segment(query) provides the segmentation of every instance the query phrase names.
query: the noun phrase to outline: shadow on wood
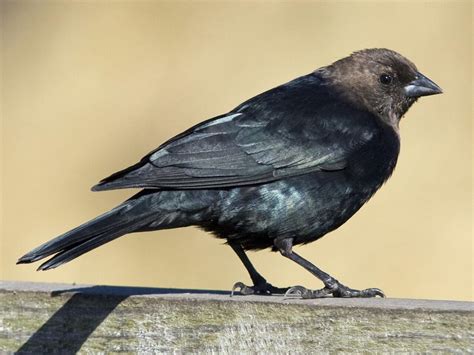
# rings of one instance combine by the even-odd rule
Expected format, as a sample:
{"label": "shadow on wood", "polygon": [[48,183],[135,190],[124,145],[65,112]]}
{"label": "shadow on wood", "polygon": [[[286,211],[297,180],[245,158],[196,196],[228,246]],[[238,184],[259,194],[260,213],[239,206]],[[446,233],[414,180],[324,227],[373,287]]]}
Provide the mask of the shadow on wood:
{"label": "shadow on wood", "polygon": [[57,312],[30,337],[26,343],[21,346],[17,353],[22,354],[55,353],[61,348],[61,352],[75,353],[78,352],[84,343],[94,331],[107,317],[127,296],[109,296],[105,302],[97,303],[97,297],[93,297],[83,294],[74,294]]}
{"label": "shadow on wood", "polygon": [[149,295],[182,294],[229,294],[229,292],[221,291],[184,289],[154,288],[109,286],[91,286],[93,287],[71,288],[51,291],[52,298],[64,294],[74,293],[70,299],[55,313],[18,349],[17,354],[32,354],[58,352],[59,348],[61,352],[75,353],[79,351],[88,338],[119,304],[130,296]]}

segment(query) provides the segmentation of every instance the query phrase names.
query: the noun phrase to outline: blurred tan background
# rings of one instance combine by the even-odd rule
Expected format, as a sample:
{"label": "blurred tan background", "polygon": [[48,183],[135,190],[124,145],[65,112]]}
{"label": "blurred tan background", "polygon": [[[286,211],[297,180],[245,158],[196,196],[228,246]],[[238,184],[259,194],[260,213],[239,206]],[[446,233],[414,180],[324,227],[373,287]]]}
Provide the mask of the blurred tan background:
{"label": "blurred tan background", "polygon": [[[166,139],[200,121],[228,111],[247,98],[363,48],[387,47],[398,51],[416,63],[419,69],[444,89],[444,95],[420,99],[402,121],[402,151],[394,176],[373,199],[345,225],[316,243],[297,248],[298,252],[348,285],[357,288],[380,287],[391,297],[472,300],[472,1],[427,2],[141,2],[49,2],[3,1],[1,5],[2,63],[2,232],[0,240],[0,279],[189,288],[229,289],[235,281],[249,281],[246,271],[228,246],[194,228],[130,235],[117,240],[50,272],[34,272],[38,264],[16,266],[16,259],[34,247],[115,206],[135,191],[91,193],[90,187],[104,177],[135,162]],[[276,286],[300,284],[317,289],[322,285],[302,268],[277,254],[264,251],[250,254],[258,270]]]}

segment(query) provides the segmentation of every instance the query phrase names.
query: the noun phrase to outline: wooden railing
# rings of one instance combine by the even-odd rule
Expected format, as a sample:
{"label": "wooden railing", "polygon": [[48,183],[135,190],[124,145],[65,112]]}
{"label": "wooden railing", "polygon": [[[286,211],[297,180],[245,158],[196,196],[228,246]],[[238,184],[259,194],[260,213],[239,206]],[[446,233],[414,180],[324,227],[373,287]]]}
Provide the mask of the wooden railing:
{"label": "wooden railing", "polygon": [[322,353],[345,352],[454,352],[465,353],[474,351],[473,302],[390,299],[342,299],[296,300],[273,296],[229,296],[228,292],[130,287],[90,286],[12,282],[0,282],[0,353],[75,353],[79,351],[86,353],[107,352],[156,353]]}

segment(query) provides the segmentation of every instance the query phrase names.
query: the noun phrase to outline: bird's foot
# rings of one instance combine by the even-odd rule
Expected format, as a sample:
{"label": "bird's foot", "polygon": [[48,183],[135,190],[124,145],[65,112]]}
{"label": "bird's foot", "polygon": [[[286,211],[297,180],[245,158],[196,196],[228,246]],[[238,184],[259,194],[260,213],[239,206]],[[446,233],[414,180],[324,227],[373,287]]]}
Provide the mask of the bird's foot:
{"label": "bird's foot", "polygon": [[290,287],[282,288],[275,287],[269,283],[265,282],[259,283],[253,286],[248,286],[241,282],[236,282],[232,288],[231,297],[233,296],[235,291],[239,291],[240,295],[250,295],[254,294],[261,295],[272,295],[279,294],[284,295],[289,289]]}
{"label": "bird's foot", "polygon": [[372,298],[378,296],[383,298],[386,296],[381,289],[375,288],[371,288],[362,290],[358,290],[352,289],[338,282],[337,282],[318,290],[313,290],[307,289],[302,286],[296,286],[289,288],[285,294],[285,297],[294,298],[312,299],[317,298],[322,298],[327,297],[331,295],[338,298]]}

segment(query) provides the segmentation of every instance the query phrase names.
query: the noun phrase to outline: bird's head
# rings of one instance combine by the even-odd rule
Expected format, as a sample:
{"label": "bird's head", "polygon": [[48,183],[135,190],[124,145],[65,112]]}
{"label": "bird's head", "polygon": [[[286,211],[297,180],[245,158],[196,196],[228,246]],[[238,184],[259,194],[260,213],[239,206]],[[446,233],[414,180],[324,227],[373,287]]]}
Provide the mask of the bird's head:
{"label": "bird's head", "polygon": [[374,113],[392,125],[398,126],[398,122],[414,102],[420,97],[442,93],[442,89],[436,84],[418,71],[415,65],[397,52],[387,49],[365,49],[354,53],[350,56],[337,61],[324,69],[325,75],[345,97],[356,105],[360,105]]}

